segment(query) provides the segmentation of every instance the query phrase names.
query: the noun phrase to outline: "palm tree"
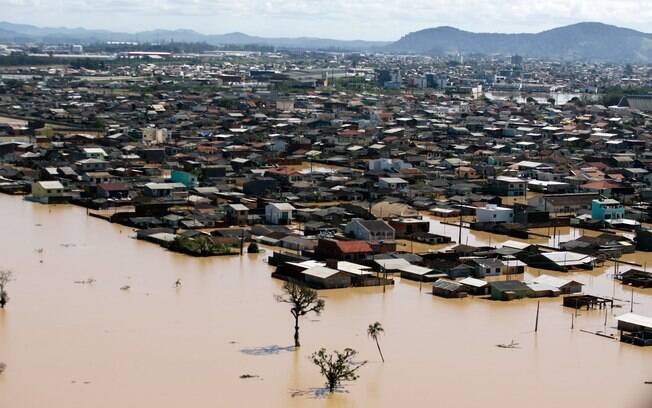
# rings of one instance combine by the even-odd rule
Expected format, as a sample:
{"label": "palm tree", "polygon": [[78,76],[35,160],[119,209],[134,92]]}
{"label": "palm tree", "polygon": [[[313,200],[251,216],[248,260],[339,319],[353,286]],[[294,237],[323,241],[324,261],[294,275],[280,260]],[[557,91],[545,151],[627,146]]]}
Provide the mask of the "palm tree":
{"label": "palm tree", "polygon": [[369,325],[367,331],[368,336],[372,338],[376,343],[382,362],[384,362],[384,357],[381,350],[378,339],[379,336],[384,333],[384,329],[379,321]]}

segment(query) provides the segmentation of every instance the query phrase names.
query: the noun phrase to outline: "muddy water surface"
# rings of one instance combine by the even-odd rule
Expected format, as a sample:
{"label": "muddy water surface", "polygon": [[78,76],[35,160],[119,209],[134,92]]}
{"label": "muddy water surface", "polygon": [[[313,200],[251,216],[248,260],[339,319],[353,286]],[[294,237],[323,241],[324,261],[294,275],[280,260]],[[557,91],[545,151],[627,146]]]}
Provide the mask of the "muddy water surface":
{"label": "muddy water surface", "polygon": [[[652,380],[652,352],[579,331],[604,330],[604,312],[580,312],[574,330],[570,330],[572,312],[561,307],[561,299],[542,299],[538,334],[533,333],[536,301],[494,302],[479,299],[445,300],[420,292],[419,285],[403,281],[383,293],[382,288],[351,289],[321,292],[327,303],[323,316],[304,319],[302,326],[302,349],[290,352],[292,323],[287,307],[274,301],[273,294],[280,292],[281,283],[270,278],[271,269],[264,261],[266,254],[200,260],[170,253],[152,244],[136,241],[131,230],[85,216],[85,210],[69,206],[40,206],[0,194],[0,267],[14,270],[16,279],[10,286],[11,303],[0,314],[0,361],[7,362],[7,371],[0,376],[0,408],[153,407],[383,407],[410,406],[479,407],[483,406],[530,407],[589,406],[594,407],[649,407],[652,402],[652,386],[642,382]],[[308,356],[319,348],[356,348],[369,363],[360,371],[361,378],[341,393],[324,397],[319,389],[323,382]],[[631,293],[608,279],[611,267],[591,272],[574,273],[572,277],[586,284],[588,291],[628,300]],[[364,334],[367,324],[380,320],[387,332],[380,340],[387,362],[381,364],[374,344]],[[635,291],[635,311],[652,316],[652,292]],[[613,315],[630,310],[624,302],[622,308],[607,312],[607,331],[615,333]],[[495,345],[513,340],[521,344],[519,349],[499,349]],[[180,288],[173,287],[177,277],[183,281]],[[74,283],[92,278],[93,284]],[[259,377],[239,379],[243,373]],[[627,257],[649,259],[649,255]]]}

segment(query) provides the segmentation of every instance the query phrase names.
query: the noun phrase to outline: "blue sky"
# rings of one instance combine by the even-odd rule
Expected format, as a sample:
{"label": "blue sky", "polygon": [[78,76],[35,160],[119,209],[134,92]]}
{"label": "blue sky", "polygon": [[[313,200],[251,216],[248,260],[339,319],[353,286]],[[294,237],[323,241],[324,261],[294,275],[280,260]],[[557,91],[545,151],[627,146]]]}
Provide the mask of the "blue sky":
{"label": "blue sky", "polygon": [[238,31],[260,36],[306,36],[344,39],[395,40],[407,33],[421,29],[443,25],[453,26],[471,31],[494,32],[534,32],[582,21],[597,21],[645,31],[652,31],[648,24],[652,19],[652,1],[646,0],[406,0],[150,0],[144,1],[122,0],[0,0],[0,20],[44,26],[57,26],[95,28],[132,32],[153,29],[171,29],[186,28],[205,33],[217,34]]}

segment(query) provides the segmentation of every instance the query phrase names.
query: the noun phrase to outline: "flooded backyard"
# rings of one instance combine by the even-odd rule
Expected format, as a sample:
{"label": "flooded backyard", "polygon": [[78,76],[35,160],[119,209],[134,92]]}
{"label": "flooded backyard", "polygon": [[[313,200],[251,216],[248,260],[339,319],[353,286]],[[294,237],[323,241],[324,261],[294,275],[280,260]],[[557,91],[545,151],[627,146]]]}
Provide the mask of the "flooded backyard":
{"label": "flooded backyard", "polygon": [[[155,245],[133,239],[134,231],[87,216],[82,207],[34,205],[15,197],[0,195],[0,268],[14,270],[15,281],[9,284],[10,303],[0,314],[0,358],[8,367],[0,377],[0,408],[153,407],[382,407],[435,405],[445,407],[555,407],[566,406],[651,408],[652,402],[652,368],[652,351],[581,331],[616,333],[614,316],[630,311],[631,290],[611,281],[612,266],[566,275],[585,284],[585,293],[621,299],[620,307],[608,310],[605,330],[605,311],[580,311],[571,331],[572,310],[561,307],[561,298],[542,299],[538,333],[533,333],[537,300],[524,300],[505,303],[479,299],[442,299],[428,294],[427,286],[399,280],[394,287],[322,291],[327,304],[323,315],[302,320],[302,348],[292,352],[292,320],[287,306],[274,301],[283,283],[270,277],[272,268],[263,261],[272,253],[199,259],[164,251]],[[360,370],[360,379],[332,397],[322,394],[323,380],[308,356],[320,348],[355,348],[369,363]],[[462,229],[462,243],[495,245],[509,238]],[[387,332],[380,340],[386,362],[381,364],[375,345],[366,335],[367,324],[380,320]],[[652,317],[652,290],[634,290],[634,312]],[[432,231],[457,238],[458,228],[433,222]],[[625,256],[624,260],[645,264],[652,261],[652,253]],[[578,237],[581,231],[562,227],[561,241]],[[521,345],[513,350],[495,347],[513,340]],[[553,244],[553,239],[537,238],[531,242]],[[544,271],[529,269],[526,278]],[[182,285],[175,289],[175,280],[181,279]],[[255,377],[241,380],[244,373]]]}

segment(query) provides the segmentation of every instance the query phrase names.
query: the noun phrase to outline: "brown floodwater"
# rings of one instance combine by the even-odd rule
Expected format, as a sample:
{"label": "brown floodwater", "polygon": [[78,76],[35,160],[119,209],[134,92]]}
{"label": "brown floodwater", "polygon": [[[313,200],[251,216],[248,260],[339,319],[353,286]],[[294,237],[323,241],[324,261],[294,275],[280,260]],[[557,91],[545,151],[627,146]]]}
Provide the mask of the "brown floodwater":
{"label": "brown floodwater", "polygon": [[[0,315],[0,360],[8,364],[0,379],[0,408],[151,407],[379,407],[412,406],[473,407],[555,407],[568,406],[644,408],[652,405],[652,372],[652,351],[582,332],[604,330],[604,311],[579,312],[574,330],[570,330],[572,311],[561,307],[561,298],[541,300],[539,331],[534,334],[535,299],[502,303],[479,299],[447,300],[427,295],[426,286],[403,281],[383,292],[382,288],[349,289],[320,292],[327,302],[323,316],[305,318],[302,323],[302,348],[298,351],[287,351],[292,339],[292,322],[287,306],[274,301],[273,295],[280,292],[281,283],[270,277],[271,268],[264,261],[268,254],[198,259],[170,253],[154,245],[133,239],[133,231],[86,216],[84,209],[68,206],[42,206],[0,194],[0,267],[14,270],[16,280],[9,285],[11,301]],[[320,394],[323,381],[308,355],[320,348],[355,348],[369,363],[359,371],[360,379],[332,397]],[[586,291],[627,300],[632,294],[608,278],[613,267],[571,275],[587,285]],[[387,331],[380,341],[387,362],[381,364],[375,345],[365,334],[366,326],[379,320]],[[634,311],[652,316],[652,291],[636,290]],[[629,304],[622,302],[622,308],[607,311],[607,332],[615,332],[613,315],[629,311]],[[521,345],[516,349],[502,349],[495,346],[513,340]],[[651,255],[628,255],[627,260],[652,261]],[[240,380],[243,373],[260,377]],[[173,287],[177,277],[183,281],[180,288]],[[94,284],[74,283],[91,278]],[[487,238],[471,232],[475,240]]]}

